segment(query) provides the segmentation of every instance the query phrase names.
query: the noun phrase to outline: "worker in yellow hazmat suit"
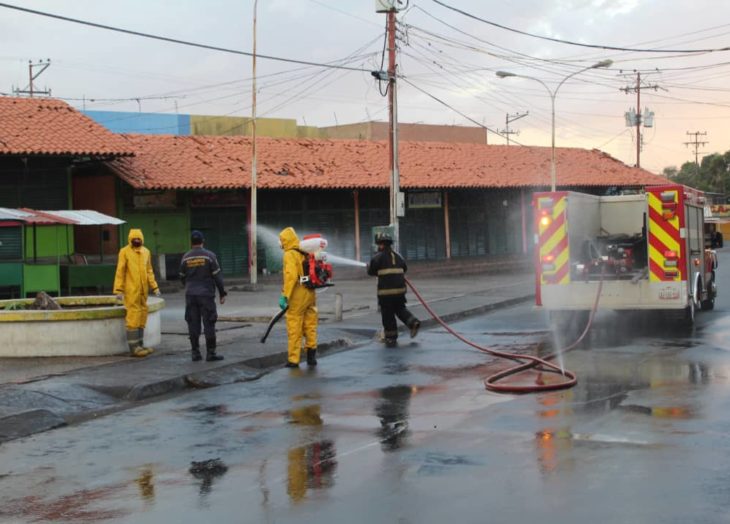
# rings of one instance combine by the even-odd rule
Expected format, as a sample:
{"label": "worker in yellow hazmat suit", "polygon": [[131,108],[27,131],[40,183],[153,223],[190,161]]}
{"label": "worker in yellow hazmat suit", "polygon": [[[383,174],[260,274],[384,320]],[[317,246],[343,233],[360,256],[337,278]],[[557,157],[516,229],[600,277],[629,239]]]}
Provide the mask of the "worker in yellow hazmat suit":
{"label": "worker in yellow hazmat suit", "polygon": [[305,254],[299,250],[299,240],[295,231],[292,227],[288,227],[281,231],[279,235],[281,247],[284,251],[283,258],[283,286],[279,302],[281,309],[288,309],[286,315],[288,339],[288,358],[286,366],[294,368],[300,365],[302,339],[304,336],[307,361],[308,366],[317,366],[316,356],[318,315],[316,304],[316,295],[314,290],[306,287],[301,283],[300,279],[304,274],[304,268]]}
{"label": "worker in yellow hazmat suit", "polygon": [[141,229],[131,229],[128,236],[129,244],[121,249],[119,253],[114,285],[114,292],[120,300],[123,300],[126,310],[126,320],[127,340],[131,356],[145,357],[152,353],[152,349],[143,347],[144,333],[148,315],[147,298],[150,290],[157,296],[161,296],[152,268],[150,251],[143,246],[144,238]]}

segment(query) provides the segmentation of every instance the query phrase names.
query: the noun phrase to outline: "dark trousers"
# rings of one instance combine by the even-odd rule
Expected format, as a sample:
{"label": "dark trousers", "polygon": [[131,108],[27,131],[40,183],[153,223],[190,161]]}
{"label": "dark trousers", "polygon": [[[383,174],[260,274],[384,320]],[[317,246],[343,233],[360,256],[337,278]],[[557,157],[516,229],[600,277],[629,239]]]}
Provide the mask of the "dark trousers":
{"label": "dark trousers", "polygon": [[381,311],[382,322],[384,329],[384,335],[386,339],[396,339],[398,335],[396,317],[402,321],[406,325],[410,327],[416,319],[414,315],[406,308],[406,300],[405,295],[399,295],[395,296],[383,296],[379,297],[379,303]]}
{"label": "dark trousers", "polygon": [[201,320],[206,339],[215,337],[215,324],[217,320],[217,310],[215,302],[215,297],[207,296],[198,296],[186,295],[186,302],[185,319],[188,325],[188,331],[191,339],[197,340],[201,333]]}

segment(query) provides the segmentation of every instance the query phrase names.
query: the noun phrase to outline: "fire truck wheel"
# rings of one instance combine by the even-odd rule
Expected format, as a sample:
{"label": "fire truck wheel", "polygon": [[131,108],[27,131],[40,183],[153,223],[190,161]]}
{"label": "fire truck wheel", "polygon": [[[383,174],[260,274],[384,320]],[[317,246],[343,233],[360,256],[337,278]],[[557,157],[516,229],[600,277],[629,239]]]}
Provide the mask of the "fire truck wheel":
{"label": "fire truck wheel", "polygon": [[695,323],[695,305],[693,300],[690,300],[690,304],[685,308],[684,323],[686,327],[693,327]]}
{"label": "fire truck wheel", "polygon": [[714,308],[715,297],[716,291],[714,279],[714,274],[712,278],[708,287],[708,299],[701,301],[701,310],[706,311],[713,310]]}
{"label": "fire truck wheel", "polygon": [[714,298],[708,298],[707,300],[703,300],[701,304],[701,308],[703,311],[707,311],[715,309],[714,308],[714,302],[715,302]]}

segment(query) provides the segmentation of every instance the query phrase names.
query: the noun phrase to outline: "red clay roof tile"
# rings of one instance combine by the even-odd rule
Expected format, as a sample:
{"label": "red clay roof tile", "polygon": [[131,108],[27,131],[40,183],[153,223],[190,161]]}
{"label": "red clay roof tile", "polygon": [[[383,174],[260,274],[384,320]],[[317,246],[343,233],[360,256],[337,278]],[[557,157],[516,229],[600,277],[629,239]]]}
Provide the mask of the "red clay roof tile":
{"label": "red clay roof tile", "polygon": [[[135,157],[115,160],[112,165],[117,174],[134,187],[149,189],[199,189],[248,188],[251,182],[251,138],[222,136],[123,135],[137,153]],[[489,145],[459,143],[402,142],[399,147],[401,187],[406,188],[470,188],[545,187],[550,185],[550,148],[542,147]],[[290,139],[257,138],[257,187],[265,189],[288,189],[387,188],[389,183],[387,143],[380,141]],[[627,166],[604,152],[572,148],[558,148],[556,152],[558,186],[641,186],[667,183],[666,179],[645,170]]]}
{"label": "red clay roof tile", "polygon": [[120,156],[134,154],[129,145],[123,138],[90,119],[64,102],[57,99],[4,97],[0,96],[0,154],[23,155]]}

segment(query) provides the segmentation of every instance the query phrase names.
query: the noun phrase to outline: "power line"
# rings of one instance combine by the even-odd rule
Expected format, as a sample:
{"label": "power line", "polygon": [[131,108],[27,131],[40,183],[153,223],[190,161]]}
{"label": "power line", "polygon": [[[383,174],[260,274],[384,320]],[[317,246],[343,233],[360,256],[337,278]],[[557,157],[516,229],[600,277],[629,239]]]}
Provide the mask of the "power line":
{"label": "power line", "polygon": [[321,6],[325,8],[352,18],[359,20],[368,24],[380,27],[380,24],[348,12],[330,5],[318,0],[308,0],[311,2]]}
{"label": "power line", "polygon": [[706,53],[728,51],[730,47],[707,49],[655,49],[630,48],[595,44],[589,44],[566,40],[538,35],[509,27],[484,19],[472,14],[447,4],[439,0],[431,0],[443,7],[463,15],[467,17],[498,28],[519,34],[543,40],[564,44],[582,47],[607,50],[635,52],[670,53]]}
{"label": "power line", "polygon": [[[0,3],[0,7],[73,23],[130,35],[187,46],[232,54],[253,57],[254,53],[204,44],[147,33],[116,27],[45,12],[4,3]],[[365,69],[300,60],[260,54],[256,53],[256,58],[334,69],[340,69],[363,72],[369,72]]]}
{"label": "power line", "polygon": [[[432,19],[463,35],[508,53],[512,53],[518,56],[531,60],[552,63],[556,63],[557,61],[533,56],[522,53],[503,47],[488,41],[466,32],[448,23],[442,19],[433,15],[419,6],[414,7],[419,10]],[[437,38],[441,38],[447,40],[446,38],[431,32],[425,29],[422,29],[412,25],[407,26],[431,35]],[[489,54],[498,58],[506,58],[492,53],[485,50]],[[452,42],[458,42],[454,40]],[[466,44],[460,44],[463,46]]]}
{"label": "power line", "polygon": [[[416,85],[404,77],[399,77],[399,79],[407,83],[412,87],[453,111],[469,121],[486,130],[503,137],[504,139],[504,135],[498,131],[491,128],[483,124],[463,113],[446,102]],[[513,140],[512,142],[519,145],[525,145]]]}

